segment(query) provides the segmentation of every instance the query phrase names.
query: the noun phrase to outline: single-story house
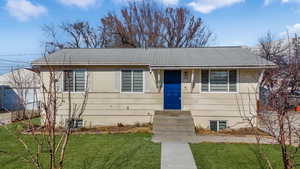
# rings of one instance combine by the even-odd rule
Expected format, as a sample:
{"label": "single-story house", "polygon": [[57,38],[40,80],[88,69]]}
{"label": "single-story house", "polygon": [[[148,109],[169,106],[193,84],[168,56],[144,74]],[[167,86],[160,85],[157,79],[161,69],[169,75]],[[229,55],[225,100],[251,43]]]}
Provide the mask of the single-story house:
{"label": "single-story house", "polygon": [[[219,130],[225,127],[238,128],[246,125],[244,117],[256,111],[257,84],[264,69],[275,67],[274,63],[268,61],[252,53],[249,49],[238,46],[225,47],[181,48],[152,48],[148,49],[136,48],[89,49],[63,49],[52,54],[46,58],[41,58],[32,62],[33,67],[39,69],[42,77],[46,80],[49,74],[49,66],[64,74],[58,80],[59,92],[64,93],[72,90],[72,103],[82,103],[82,94],[86,89],[89,93],[86,108],[82,118],[85,126],[106,125],[144,123],[151,122],[155,111],[163,110],[190,111],[196,126],[207,127],[216,126]],[[58,109],[58,121],[63,122],[67,116],[68,107],[66,103]]]}
{"label": "single-story house", "polygon": [[39,109],[39,101],[40,87],[38,74],[31,70],[29,69],[21,68],[19,69],[15,69],[7,73],[0,75],[0,109],[4,111],[8,111],[23,110],[23,109],[30,110],[35,110]]}

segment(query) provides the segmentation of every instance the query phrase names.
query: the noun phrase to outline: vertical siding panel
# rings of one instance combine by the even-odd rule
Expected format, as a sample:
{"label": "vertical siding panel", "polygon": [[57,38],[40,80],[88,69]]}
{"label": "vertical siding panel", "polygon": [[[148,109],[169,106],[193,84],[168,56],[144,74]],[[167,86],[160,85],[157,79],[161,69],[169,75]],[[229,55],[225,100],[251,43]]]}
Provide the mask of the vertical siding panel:
{"label": "vertical siding panel", "polygon": [[115,71],[114,74],[115,78],[114,76],[114,84],[113,87],[114,85],[114,90],[117,92],[121,92],[121,80],[120,82],[121,78],[121,69],[119,69]]}
{"label": "vertical siding panel", "polygon": [[94,83],[94,72],[90,70],[87,70],[87,76],[86,74],[87,80],[86,85],[88,89],[89,92],[91,92],[95,91],[93,81]]}

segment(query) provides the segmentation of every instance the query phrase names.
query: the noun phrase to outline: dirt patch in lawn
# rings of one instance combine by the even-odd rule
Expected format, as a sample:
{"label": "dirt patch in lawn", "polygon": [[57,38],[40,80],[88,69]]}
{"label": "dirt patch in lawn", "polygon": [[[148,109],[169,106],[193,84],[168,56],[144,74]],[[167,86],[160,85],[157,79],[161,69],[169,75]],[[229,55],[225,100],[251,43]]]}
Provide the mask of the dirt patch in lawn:
{"label": "dirt patch in lawn", "polygon": [[199,135],[224,135],[241,136],[252,136],[257,134],[261,136],[270,136],[269,134],[257,128],[245,128],[233,129],[229,129],[229,128],[218,131],[213,131],[208,129],[202,128],[196,128],[195,130],[198,136]]}
{"label": "dirt patch in lawn", "polygon": [[[152,133],[152,124],[150,123],[144,123],[146,124],[142,124],[128,125],[119,124],[116,126],[98,126],[90,128],[75,128],[71,130],[72,134],[118,134],[137,133]],[[36,126],[34,130],[36,131],[33,131],[37,134],[42,134],[43,131],[44,133],[44,128],[41,126]],[[65,130],[65,128],[56,128],[56,133],[59,134],[63,133]],[[32,130],[25,129],[23,133],[26,134],[32,134]]]}

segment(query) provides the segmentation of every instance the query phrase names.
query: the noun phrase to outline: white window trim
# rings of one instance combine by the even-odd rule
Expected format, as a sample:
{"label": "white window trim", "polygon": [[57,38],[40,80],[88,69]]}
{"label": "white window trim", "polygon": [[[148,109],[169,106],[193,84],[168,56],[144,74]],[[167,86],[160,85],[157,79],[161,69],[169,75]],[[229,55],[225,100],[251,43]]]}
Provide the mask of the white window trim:
{"label": "white window trim", "polygon": [[63,83],[64,75],[64,71],[55,71],[55,76],[56,76],[58,75],[56,74],[61,74],[57,77],[56,77],[57,79],[56,78],[58,85],[59,86],[56,86],[57,93],[62,93],[63,91],[63,87],[64,83],[63,85],[64,81]]}
{"label": "white window trim", "polygon": [[[127,68],[129,69],[121,69],[120,72],[120,93],[144,93],[145,91],[145,73],[144,69],[133,69]],[[141,71],[140,70],[142,71],[142,75],[143,77],[142,76],[143,83],[142,81],[143,85],[143,90],[140,92],[134,92],[132,87],[130,92],[123,92],[122,89],[122,71],[127,71],[125,70],[129,71],[127,70],[131,71],[131,76],[132,74],[131,78],[131,82],[133,86],[133,74],[132,76],[133,71],[137,70]]]}
{"label": "white window trim", "polygon": [[65,71],[84,71],[85,75],[84,74],[85,78],[85,82],[84,91],[75,91],[75,73],[73,73],[73,91],[70,91],[70,93],[85,93],[87,89],[87,69],[65,69],[61,72],[63,73],[62,80],[62,84],[61,88],[63,93],[69,93],[69,91],[65,91],[64,87],[65,87],[64,83],[65,75]]}
{"label": "white window trim", "polygon": [[220,121],[225,121],[226,123],[226,128],[230,128],[228,126],[228,120],[209,120],[209,128],[211,131],[211,124],[210,126],[211,121],[217,121],[217,131],[220,131],[219,124]]}
{"label": "white window trim", "polygon": [[[213,91],[210,90],[211,86],[210,79],[210,72],[213,71],[217,70],[219,69],[201,69],[201,71],[202,73],[202,70],[208,70],[208,91],[202,91],[202,74],[201,72],[200,74],[201,78],[200,79],[201,86],[200,84],[200,93],[239,93],[240,88],[239,84],[240,86],[240,79],[239,74],[240,76],[239,69],[224,69],[226,70],[228,74],[228,78],[227,82],[228,86],[228,91],[224,92],[226,91],[221,92]],[[231,91],[229,91],[229,71],[232,70],[236,70],[237,73],[236,74],[237,77],[236,78],[237,81],[236,82],[237,90],[233,92]]]}

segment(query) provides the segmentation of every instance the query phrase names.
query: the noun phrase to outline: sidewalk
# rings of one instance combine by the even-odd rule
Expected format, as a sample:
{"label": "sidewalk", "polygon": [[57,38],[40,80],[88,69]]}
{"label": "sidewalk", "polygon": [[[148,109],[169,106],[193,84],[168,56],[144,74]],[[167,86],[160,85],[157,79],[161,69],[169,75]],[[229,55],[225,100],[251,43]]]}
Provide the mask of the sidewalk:
{"label": "sidewalk", "polygon": [[161,151],[161,169],[197,169],[192,153],[190,147],[188,143],[180,142],[162,142],[161,145],[162,146]]}

